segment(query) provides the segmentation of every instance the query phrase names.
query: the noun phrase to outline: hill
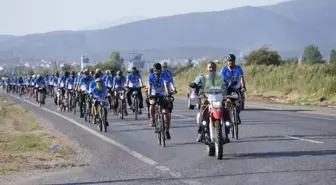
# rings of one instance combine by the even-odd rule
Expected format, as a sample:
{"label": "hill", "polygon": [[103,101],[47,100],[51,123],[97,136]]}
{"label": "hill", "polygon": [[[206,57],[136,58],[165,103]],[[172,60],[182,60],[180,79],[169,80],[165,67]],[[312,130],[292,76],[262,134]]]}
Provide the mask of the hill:
{"label": "hill", "polygon": [[[224,11],[214,12],[193,13],[148,19],[116,26],[106,29],[90,31],[61,31],[10,38],[0,42],[0,53],[11,56],[13,52],[19,53],[24,57],[34,57],[50,59],[64,58],[71,59],[78,59],[81,54],[88,53],[94,60],[105,59],[113,49],[125,52],[143,50],[147,59],[157,59],[176,56],[183,57],[210,55],[210,57],[224,56],[228,50],[246,52],[250,49],[257,48],[264,44],[270,45],[272,49],[276,49],[283,53],[290,53],[295,56],[301,54],[305,46],[312,43],[319,45],[324,53],[328,54],[330,48],[336,44],[336,40],[330,39],[334,29],[330,24],[331,29],[319,25],[325,25],[332,22],[331,18],[336,17],[336,11],[332,11],[335,2],[330,0],[315,1],[311,0],[297,0],[266,7],[242,7]],[[148,50],[154,56],[146,56]],[[308,12],[314,12],[311,16]],[[184,48],[184,52],[178,48]],[[204,48],[204,52],[198,48]]]}

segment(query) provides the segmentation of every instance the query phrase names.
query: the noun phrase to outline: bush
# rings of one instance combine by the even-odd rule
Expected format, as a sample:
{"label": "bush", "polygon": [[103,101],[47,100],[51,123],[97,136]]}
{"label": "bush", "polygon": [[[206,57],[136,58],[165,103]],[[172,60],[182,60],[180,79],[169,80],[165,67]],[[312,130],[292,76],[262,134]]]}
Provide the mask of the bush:
{"label": "bush", "polygon": [[246,62],[246,65],[280,65],[282,61],[281,62],[281,57],[278,53],[277,51],[271,51],[268,46],[264,46],[257,50],[254,50],[251,52],[246,56],[244,58]]}

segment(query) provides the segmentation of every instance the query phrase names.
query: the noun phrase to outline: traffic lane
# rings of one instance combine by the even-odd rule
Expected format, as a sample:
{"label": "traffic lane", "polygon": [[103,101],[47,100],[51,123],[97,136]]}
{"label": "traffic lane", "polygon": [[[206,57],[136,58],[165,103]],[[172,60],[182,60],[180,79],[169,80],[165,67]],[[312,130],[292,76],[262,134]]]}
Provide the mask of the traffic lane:
{"label": "traffic lane", "polygon": [[40,184],[72,184],[76,183],[81,184],[92,184],[96,183],[115,184],[165,184],[169,185],[174,184],[183,184],[180,179],[171,177],[168,173],[164,173],[141,161],[122,150],[106,142],[86,131],[74,125],[70,122],[61,118],[57,115],[51,114],[40,108],[24,102],[24,101],[11,97],[8,98],[16,105],[22,106],[37,115],[40,120],[42,120],[42,124],[50,129],[55,131],[60,135],[71,140],[73,145],[78,151],[75,162],[76,166],[83,166],[85,167],[63,168],[44,171],[43,175],[39,170],[35,173],[28,173],[20,174],[20,178],[10,178],[6,181],[1,182],[1,184],[20,184],[25,185]]}
{"label": "traffic lane", "polygon": [[[179,138],[174,137],[173,140],[178,142],[168,142],[168,147],[171,143],[172,147],[163,149],[157,146],[156,142],[156,138],[148,126],[148,121],[144,120],[136,124],[137,125],[125,126],[128,131],[124,132],[121,130],[115,130],[114,135],[119,142],[130,145],[137,148],[136,150],[146,154],[152,158],[158,159],[162,163],[168,166],[183,172],[186,176],[195,175],[197,171],[205,171],[199,175],[202,177],[205,173],[211,175],[211,168],[214,174],[218,171],[224,171],[226,164],[222,164],[222,162],[207,157],[204,152],[205,147],[203,145],[193,142],[195,137],[196,127],[190,128],[181,128],[181,126],[176,131],[172,130],[172,134],[176,134]],[[286,156],[282,158],[297,158],[297,156],[303,156],[315,154],[319,156],[328,155],[333,157],[333,151],[323,151],[310,149],[311,153],[307,153],[306,149],[312,148],[311,143],[292,139],[285,139],[283,138],[278,141],[264,141],[262,146],[256,142],[239,142],[225,145],[225,152],[228,160],[235,161],[234,164],[230,165],[230,173],[238,173],[241,168],[237,168],[238,172],[232,171],[231,166],[240,166],[239,163],[242,163],[242,169],[248,169],[247,174],[254,172],[264,166],[264,161],[259,161],[269,154],[275,157]],[[276,132],[269,136],[275,137],[281,135],[276,130],[270,129],[265,129],[263,125],[250,125],[256,128],[252,132],[253,128],[242,128],[246,125],[241,126],[241,138],[247,137],[248,140],[254,137],[260,137],[265,136],[265,133],[269,133]],[[246,167],[246,160],[250,160],[254,162],[253,167]],[[253,115],[256,113],[251,113],[255,118],[262,119],[259,115]],[[279,118],[274,118],[274,120],[283,120],[283,116]],[[250,158],[247,156],[260,156],[256,158]],[[295,151],[296,151],[295,155],[288,155]],[[282,160],[289,161],[286,159],[279,159],[283,165]],[[177,107],[175,112],[181,112]],[[241,160],[243,155],[245,156],[245,160]],[[252,117],[247,115],[243,117],[245,118]],[[188,121],[185,121],[179,125],[185,124]],[[238,152],[243,149],[247,149],[245,151]],[[290,166],[294,163],[287,163]],[[125,124],[130,123],[127,120]],[[329,161],[328,159],[320,161]],[[241,154],[235,156],[233,154]],[[205,164],[201,164],[203,160]],[[329,162],[326,164],[334,164]],[[219,169],[222,165],[223,169]],[[191,167],[193,166],[198,166],[195,168]],[[254,150],[257,152],[250,152]],[[263,150],[266,152],[259,152]],[[240,160],[233,160],[236,158]],[[333,161],[334,157],[330,160]],[[176,132],[182,132],[179,134]],[[146,136],[151,136],[147,138]],[[196,171],[192,169],[197,169]],[[205,176],[204,178],[208,180]]]}

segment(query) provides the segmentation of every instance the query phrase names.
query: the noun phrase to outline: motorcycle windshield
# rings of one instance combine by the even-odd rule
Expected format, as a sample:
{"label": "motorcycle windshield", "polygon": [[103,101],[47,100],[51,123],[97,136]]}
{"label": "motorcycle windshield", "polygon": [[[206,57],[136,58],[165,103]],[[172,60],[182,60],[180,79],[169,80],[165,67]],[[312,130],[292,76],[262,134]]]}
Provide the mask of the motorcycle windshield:
{"label": "motorcycle windshield", "polygon": [[218,94],[225,95],[226,93],[226,87],[224,82],[224,78],[222,76],[218,75],[217,75],[213,78],[208,78],[206,81],[204,89],[205,94],[214,94],[214,95]]}

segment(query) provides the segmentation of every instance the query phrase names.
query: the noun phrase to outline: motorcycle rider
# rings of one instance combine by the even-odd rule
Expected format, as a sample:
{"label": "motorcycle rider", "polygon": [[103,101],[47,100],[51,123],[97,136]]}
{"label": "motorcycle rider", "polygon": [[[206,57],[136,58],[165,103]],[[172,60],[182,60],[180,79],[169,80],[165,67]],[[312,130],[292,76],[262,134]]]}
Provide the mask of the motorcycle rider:
{"label": "motorcycle rider", "polygon": [[[235,91],[239,92],[241,96],[246,90],[245,81],[244,77],[244,73],[240,65],[235,65],[236,57],[234,54],[230,54],[226,57],[227,63],[227,65],[223,67],[222,68],[219,73],[219,74],[223,76],[224,80],[224,82],[228,84],[229,83],[232,81],[237,81],[237,85],[235,87],[229,88],[228,89],[228,94],[230,94]],[[241,108],[241,106],[240,105],[237,109],[238,124],[241,124],[240,114]],[[244,100],[244,97],[242,97],[242,100]]]}
{"label": "motorcycle rider", "polygon": [[128,88],[127,94],[126,94],[129,107],[129,109],[133,109],[132,106],[132,101],[131,96],[134,90],[138,92],[139,104],[139,114],[143,113],[142,112],[141,110],[143,107],[143,98],[141,90],[141,86],[142,88],[143,86],[142,78],[140,74],[137,74],[137,69],[136,67],[132,67],[131,72],[127,77],[126,80],[126,88]]}
{"label": "motorcycle rider", "polygon": [[[169,108],[168,110],[169,103],[164,97],[169,95],[168,79],[165,75],[161,75],[162,73],[162,67],[160,63],[156,63],[155,65],[154,63],[154,73],[155,75],[148,76],[148,92],[150,108],[149,107],[150,117],[150,125],[151,127],[155,127],[155,103],[157,103],[159,103],[162,109],[163,115],[164,113],[164,118],[166,126],[166,136],[167,140],[171,140],[171,136],[169,131],[170,127],[170,123]],[[156,99],[153,99],[152,96],[159,97],[159,101],[157,102],[156,101]]]}
{"label": "motorcycle rider", "polygon": [[[214,82],[212,83],[214,86],[222,86],[223,82],[223,80],[221,76],[216,74],[216,67],[217,69],[216,63],[212,62],[209,62],[207,66],[207,73],[205,74],[201,74],[196,77],[194,82],[196,86],[196,88],[200,88],[200,90],[204,90],[205,86],[206,85],[208,80],[210,80]],[[197,123],[199,124],[197,142],[199,142],[203,141],[202,134],[201,135],[202,129],[202,123]],[[230,132],[230,127],[229,127],[225,125],[225,143],[229,143],[230,141],[228,135]],[[209,122],[209,111],[203,111],[202,110],[203,114],[199,113],[198,117],[203,115],[203,120]],[[223,113],[223,115],[224,123],[230,120],[228,111],[226,109],[222,109]],[[212,84],[211,83],[208,83],[208,84]]]}

